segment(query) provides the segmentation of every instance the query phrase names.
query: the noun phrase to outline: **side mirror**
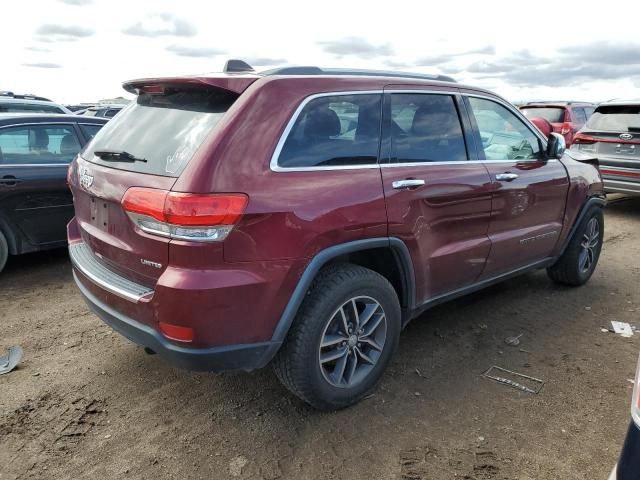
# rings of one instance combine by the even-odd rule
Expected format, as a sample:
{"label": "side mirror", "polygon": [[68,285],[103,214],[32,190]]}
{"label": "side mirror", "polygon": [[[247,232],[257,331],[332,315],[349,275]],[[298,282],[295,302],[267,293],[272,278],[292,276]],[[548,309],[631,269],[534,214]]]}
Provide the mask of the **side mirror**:
{"label": "side mirror", "polygon": [[564,153],[566,149],[566,143],[564,137],[558,133],[552,132],[548,137],[548,141],[546,154],[547,158],[552,159],[557,159],[561,158]]}

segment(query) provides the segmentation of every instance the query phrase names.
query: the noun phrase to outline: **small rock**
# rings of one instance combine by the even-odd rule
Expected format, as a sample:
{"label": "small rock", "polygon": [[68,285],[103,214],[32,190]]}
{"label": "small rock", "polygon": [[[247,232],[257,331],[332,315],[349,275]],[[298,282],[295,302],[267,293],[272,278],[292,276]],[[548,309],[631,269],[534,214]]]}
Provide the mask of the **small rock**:
{"label": "small rock", "polygon": [[414,395],[417,396],[421,396],[421,393],[417,392],[415,392]]}
{"label": "small rock", "polygon": [[486,439],[482,436],[479,436],[478,439],[478,441],[482,442]]}
{"label": "small rock", "polygon": [[586,305],[585,310],[590,311],[592,307],[591,306],[587,306]]}
{"label": "small rock", "polygon": [[242,469],[250,462],[247,458],[241,455],[235,457],[230,461],[229,466],[229,471],[230,475],[234,477],[239,477],[242,473]]}
{"label": "small rock", "polygon": [[104,436],[104,439],[108,439],[111,438],[111,434],[108,434]]}
{"label": "small rock", "polygon": [[36,372],[31,375],[35,377],[36,377],[40,375],[40,373],[38,372]]}

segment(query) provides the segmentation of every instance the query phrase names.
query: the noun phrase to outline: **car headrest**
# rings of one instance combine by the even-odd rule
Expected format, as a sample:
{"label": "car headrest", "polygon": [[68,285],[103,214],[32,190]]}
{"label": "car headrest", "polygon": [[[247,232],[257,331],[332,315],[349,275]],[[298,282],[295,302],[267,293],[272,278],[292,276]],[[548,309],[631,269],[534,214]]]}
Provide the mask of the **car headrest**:
{"label": "car headrest", "polygon": [[40,128],[29,129],[29,146],[31,150],[47,150],[49,145],[49,136],[45,130]]}
{"label": "car headrest", "polygon": [[76,154],[80,150],[80,146],[76,138],[73,134],[67,134],[61,139],[60,149],[60,153],[64,155],[72,155]]}
{"label": "car headrest", "polygon": [[305,124],[305,136],[307,139],[322,140],[327,140],[331,137],[339,135],[341,131],[341,124],[338,116],[333,110],[328,107],[321,107],[311,111],[307,116]]}
{"label": "car headrest", "polygon": [[418,108],[414,115],[412,126],[412,132],[415,136],[430,137],[449,134],[455,131],[459,131],[458,121],[454,111],[452,111],[451,105],[437,101],[438,102],[432,102],[428,105],[424,105]]}

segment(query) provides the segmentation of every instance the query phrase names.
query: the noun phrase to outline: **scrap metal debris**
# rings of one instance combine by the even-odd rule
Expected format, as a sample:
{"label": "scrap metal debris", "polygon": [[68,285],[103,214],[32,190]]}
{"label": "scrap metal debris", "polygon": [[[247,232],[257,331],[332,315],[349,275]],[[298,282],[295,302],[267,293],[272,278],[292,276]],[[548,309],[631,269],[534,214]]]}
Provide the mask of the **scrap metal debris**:
{"label": "scrap metal debris", "polygon": [[23,349],[19,346],[13,346],[9,348],[8,353],[0,358],[0,375],[8,373],[12,371],[19,363],[23,355]]}
{"label": "scrap metal debris", "polygon": [[[514,388],[528,393],[537,394],[539,393],[544,385],[545,381],[527,375],[505,369],[494,365],[487,370],[483,375],[485,377],[497,382],[510,386]],[[521,379],[526,380],[533,385],[529,386],[501,375],[492,374],[493,371],[500,372]]]}
{"label": "scrap metal debris", "polygon": [[511,336],[506,338],[505,341],[506,344],[512,346],[517,346],[521,343],[520,339],[523,335],[522,333],[516,336]]}

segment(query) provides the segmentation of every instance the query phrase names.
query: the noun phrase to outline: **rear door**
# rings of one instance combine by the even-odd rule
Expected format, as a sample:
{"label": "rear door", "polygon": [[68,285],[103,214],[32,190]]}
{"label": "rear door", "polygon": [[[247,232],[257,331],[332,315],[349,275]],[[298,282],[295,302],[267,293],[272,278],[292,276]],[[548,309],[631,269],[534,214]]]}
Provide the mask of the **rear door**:
{"label": "rear door", "polygon": [[[87,149],[83,151],[74,167],[71,180],[74,196],[76,218],[83,240],[98,257],[111,268],[147,286],[153,286],[166,267],[169,259],[169,239],[163,236],[147,233],[136,227],[121,205],[124,195],[130,187],[138,187],[169,191],[187,164],[238,95],[222,89],[204,86],[176,86],[151,86],[148,91],[142,91],[135,101],[122,110],[97,133]],[[108,155],[104,152],[129,153],[136,159],[125,156]]]}
{"label": "rear door", "polygon": [[549,256],[558,240],[563,224],[563,218],[569,182],[567,173],[562,163],[556,159],[545,160],[540,139],[532,127],[523,121],[514,109],[494,99],[468,96],[465,100],[468,107],[489,176],[492,193],[492,209],[489,233],[492,245],[491,252],[482,279],[490,278],[530,264]]}
{"label": "rear door", "polygon": [[490,249],[490,242],[487,235],[491,205],[490,181],[486,168],[481,162],[468,160],[475,159],[475,148],[468,133],[469,127],[464,107],[455,93],[439,92],[404,91],[388,88],[385,92],[384,125],[386,132],[383,144],[381,169],[389,223],[389,235],[403,240],[409,249],[415,266],[418,303],[473,283],[481,274]]}
{"label": "rear door", "polygon": [[71,194],[65,182],[68,165],[80,150],[81,143],[75,125],[70,124],[30,124],[9,126],[0,128],[0,207],[1,213],[9,223],[17,228],[20,236],[33,246],[51,245],[64,242],[66,238],[66,225],[73,216],[73,204]]}

